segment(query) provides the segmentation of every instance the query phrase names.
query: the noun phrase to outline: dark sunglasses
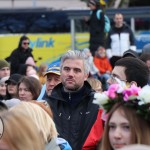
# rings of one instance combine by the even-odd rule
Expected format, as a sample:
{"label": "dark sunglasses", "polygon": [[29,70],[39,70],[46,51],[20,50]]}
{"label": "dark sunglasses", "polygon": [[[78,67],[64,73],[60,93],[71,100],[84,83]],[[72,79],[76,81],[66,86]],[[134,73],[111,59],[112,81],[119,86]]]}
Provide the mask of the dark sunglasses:
{"label": "dark sunglasses", "polygon": [[23,45],[29,45],[31,43],[27,42],[23,42]]}

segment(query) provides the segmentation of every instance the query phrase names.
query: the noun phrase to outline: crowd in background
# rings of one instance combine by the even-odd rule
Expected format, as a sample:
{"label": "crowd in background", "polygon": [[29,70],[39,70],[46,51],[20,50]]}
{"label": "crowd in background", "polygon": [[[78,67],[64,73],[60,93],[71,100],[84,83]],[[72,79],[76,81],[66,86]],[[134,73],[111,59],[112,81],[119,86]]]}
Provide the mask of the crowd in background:
{"label": "crowd in background", "polygon": [[17,48],[12,51],[8,60],[0,59],[0,130],[0,149],[23,150],[21,149],[58,150],[124,150],[149,149],[150,143],[149,136],[150,138],[150,112],[149,108],[150,102],[150,97],[148,93],[150,81],[150,45],[145,45],[140,56],[136,51],[136,47],[134,39],[134,35],[129,26],[123,21],[123,14],[117,12],[114,17],[114,27],[113,25],[107,34],[104,30],[105,26],[105,14],[102,10],[99,14],[97,11],[101,8],[98,0],[89,0],[88,5],[92,12],[90,18],[85,18],[90,27],[90,35],[89,48],[85,48],[81,50],[69,50],[61,57],[59,62],[49,65],[43,63],[37,67],[32,54],[32,50],[29,46],[31,40],[26,36],[21,37]]}

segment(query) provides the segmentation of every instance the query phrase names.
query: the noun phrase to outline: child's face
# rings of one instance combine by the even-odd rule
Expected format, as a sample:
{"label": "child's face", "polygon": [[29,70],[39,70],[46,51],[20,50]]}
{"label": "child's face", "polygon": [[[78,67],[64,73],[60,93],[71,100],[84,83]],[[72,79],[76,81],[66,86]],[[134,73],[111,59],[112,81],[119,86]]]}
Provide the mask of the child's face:
{"label": "child's face", "polygon": [[99,57],[103,58],[106,57],[106,53],[105,49],[101,48],[98,50],[98,53]]}

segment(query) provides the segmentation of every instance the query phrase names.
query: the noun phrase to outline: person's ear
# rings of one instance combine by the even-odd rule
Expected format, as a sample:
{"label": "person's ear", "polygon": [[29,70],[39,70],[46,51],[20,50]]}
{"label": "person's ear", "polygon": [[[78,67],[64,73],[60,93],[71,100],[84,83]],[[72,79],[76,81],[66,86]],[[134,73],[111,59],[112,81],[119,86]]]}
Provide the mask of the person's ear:
{"label": "person's ear", "polygon": [[84,81],[86,81],[89,75],[90,74],[85,74]]}

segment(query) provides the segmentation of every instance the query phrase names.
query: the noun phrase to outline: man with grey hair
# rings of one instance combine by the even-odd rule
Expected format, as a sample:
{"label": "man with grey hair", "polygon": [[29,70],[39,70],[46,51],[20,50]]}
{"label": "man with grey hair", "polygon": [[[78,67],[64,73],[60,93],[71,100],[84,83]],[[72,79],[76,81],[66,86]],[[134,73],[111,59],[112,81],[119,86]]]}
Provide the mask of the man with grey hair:
{"label": "man with grey hair", "polygon": [[63,55],[61,59],[60,72],[61,83],[54,87],[54,88],[48,101],[50,105],[53,112],[54,121],[56,125],[57,130],[59,134],[59,136],[67,140],[71,146],[73,150],[81,150],[84,143],[89,134],[90,131],[97,117],[98,113],[98,109],[97,105],[93,104],[93,99],[94,93],[91,87],[87,81],[85,80],[88,78],[89,70],[85,60],[84,57],[83,53],[77,50],[69,50]]}

